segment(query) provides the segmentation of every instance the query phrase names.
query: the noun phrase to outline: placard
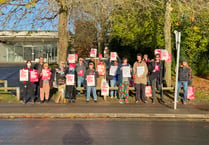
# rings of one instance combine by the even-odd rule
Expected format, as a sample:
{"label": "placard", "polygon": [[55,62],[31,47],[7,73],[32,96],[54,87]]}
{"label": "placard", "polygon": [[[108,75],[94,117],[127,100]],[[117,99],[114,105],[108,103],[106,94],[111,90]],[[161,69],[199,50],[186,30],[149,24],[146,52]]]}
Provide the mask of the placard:
{"label": "placard", "polygon": [[189,100],[193,100],[195,98],[194,93],[195,95],[195,91],[193,87],[188,87],[187,92],[187,99]]}
{"label": "placard", "polygon": [[145,67],[144,66],[141,66],[137,67],[137,76],[139,77],[143,75],[145,71]]}
{"label": "placard", "polygon": [[146,86],[145,89],[145,96],[148,97],[152,97],[152,91],[151,86]]}
{"label": "placard", "polygon": [[168,59],[164,61],[167,62],[171,62],[172,60],[172,54],[168,54]]}
{"label": "placard", "polygon": [[66,77],[66,85],[75,85],[75,75],[73,74],[67,74]]}
{"label": "placard", "polygon": [[109,87],[108,83],[104,83],[106,84],[102,85],[101,91],[101,95],[104,96],[109,96]]}
{"label": "placard", "polygon": [[163,49],[161,51],[161,60],[165,60],[165,61],[169,59],[169,55],[167,50]]}
{"label": "placard", "polygon": [[117,71],[118,67],[119,66],[110,66],[110,67],[109,75],[112,76],[116,76]]}
{"label": "placard", "polygon": [[98,66],[97,64],[97,70],[99,74],[100,75],[104,75],[105,73],[105,66],[103,64],[99,64]]}
{"label": "placard", "polygon": [[68,62],[71,63],[75,63],[76,62],[76,58],[75,54],[69,54],[68,57]]}
{"label": "placard", "polygon": [[111,55],[110,60],[113,61],[117,60],[117,53],[115,52],[111,52],[110,57]]}
{"label": "placard", "polygon": [[93,58],[97,57],[97,49],[93,49],[92,47],[90,54],[90,57],[95,57]]}
{"label": "placard", "polygon": [[33,82],[38,82],[39,80],[38,74],[38,70],[32,70],[34,71],[30,71],[30,81]]}
{"label": "placard", "polygon": [[131,77],[130,66],[123,66],[122,70],[123,76],[124,77]]}
{"label": "placard", "polygon": [[51,76],[51,74],[50,69],[42,69],[42,80],[50,80]]}
{"label": "placard", "polygon": [[28,75],[28,70],[22,69],[20,71],[20,81],[28,81],[29,80]]}
{"label": "placard", "polygon": [[87,82],[87,86],[95,86],[95,76],[93,75],[87,75],[87,79],[86,77]]}

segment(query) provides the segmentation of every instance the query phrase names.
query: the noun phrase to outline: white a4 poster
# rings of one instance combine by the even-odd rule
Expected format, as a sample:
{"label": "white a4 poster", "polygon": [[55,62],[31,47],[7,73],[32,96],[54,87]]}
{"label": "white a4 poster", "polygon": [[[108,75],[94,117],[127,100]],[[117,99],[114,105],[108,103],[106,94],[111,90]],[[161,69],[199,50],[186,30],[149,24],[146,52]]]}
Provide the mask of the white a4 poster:
{"label": "white a4 poster", "polygon": [[67,74],[66,77],[66,85],[75,85],[75,75],[73,74]]}
{"label": "white a4 poster", "polygon": [[122,73],[123,73],[123,77],[131,77],[130,66],[123,66]]}
{"label": "white a4 poster", "polygon": [[137,76],[139,77],[143,75],[145,70],[145,67],[144,66],[141,66],[137,67]]}
{"label": "white a4 poster", "polygon": [[87,79],[86,77],[87,82],[87,86],[95,86],[95,76],[93,75],[87,75]]}

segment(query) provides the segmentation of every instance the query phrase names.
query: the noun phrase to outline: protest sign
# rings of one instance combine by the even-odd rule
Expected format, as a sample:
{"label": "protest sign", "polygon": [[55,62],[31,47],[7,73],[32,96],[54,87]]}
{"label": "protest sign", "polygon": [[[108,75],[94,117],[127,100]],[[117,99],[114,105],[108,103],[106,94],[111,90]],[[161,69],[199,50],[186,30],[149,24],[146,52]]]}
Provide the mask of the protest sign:
{"label": "protest sign", "polygon": [[29,80],[28,75],[28,70],[22,69],[20,71],[20,81],[28,81]]}
{"label": "protest sign", "polygon": [[123,76],[124,77],[131,77],[130,66],[123,66],[122,70]]}
{"label": "protest sign", "polygon": [[105,66],[103,64],[99,64],[98,66],[97,64],[97,70],[99,74],[100,75],[104,75],[105,73]]}
{"label": "protest sign", "polygon": [[50,69],[43,69],[42,72],[42,80],[50,80],[51,76],[51,74]]}
{"label": "protest sign", "polygon": [[141,66],[137,67],[137,76],[139,77],[143,75],[145,70],[145,67],[144,66]]}
{"label": "protest sign", "polygon": [[93,75],[87,75],[87,79],[86,77],[87,82],[87,86],[95,86],[95,76]]}
{"label": "protest sign", "polygon": [[66,77],[66,85],[75,85],[75,75],[73,74],[67,74]]}
{"label": "protest sign", "polygon": [[115,52],[111,52],[111,53],[110,57],[111,55],[110,60],[113,61],[117,60],[117,53]]}
{"label": "protest sign", "polygon": [[68,62],[71,63],[75,63],[75,56],[76,58],[75,54],[69,54],[68,57]]}
{"label": "protest sign", "polygon": [[90,54],[90,57],[95,57],[93,58],[97,57],[97,49],[93,49],[92,47]]}
{"label": "protest sign", "polygon": [[34,71],[30,71],[30,81],[33,82],[38,82],[39,80],[38,74],[38,70],[32,70]]}
{"label": "protest sign", "polygon": [[115,76],[117,72],[118,66],[111,66],[110,69],[109,75],[111,76]]}

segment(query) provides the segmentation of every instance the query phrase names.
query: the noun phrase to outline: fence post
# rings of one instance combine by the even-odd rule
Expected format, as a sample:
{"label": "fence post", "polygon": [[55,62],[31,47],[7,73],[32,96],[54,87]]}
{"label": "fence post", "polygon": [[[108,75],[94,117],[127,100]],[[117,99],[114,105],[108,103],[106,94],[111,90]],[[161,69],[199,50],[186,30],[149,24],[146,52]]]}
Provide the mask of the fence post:
{"label": "fence post", "polygon": [[20,88],[18,86],[16,89],[16,94],[18,102],[20,99]]}
{"label": "fence post", "polygon": [[4,89],[5,87],[4,91],[7,92],[9,91],[7,89],[8,85],[8,81],[6,80],[4,80]]}

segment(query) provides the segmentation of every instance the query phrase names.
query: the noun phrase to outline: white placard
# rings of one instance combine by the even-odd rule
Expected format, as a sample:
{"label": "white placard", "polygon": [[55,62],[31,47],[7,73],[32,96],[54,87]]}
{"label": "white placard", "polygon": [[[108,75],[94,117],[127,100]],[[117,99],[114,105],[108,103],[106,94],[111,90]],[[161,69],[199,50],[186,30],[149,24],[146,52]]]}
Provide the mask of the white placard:
{"label": "white placard", "polygon": [[69,54],[68,57],[68,62],[71,63],[75,63],[75,54]]}
{"label": "white placard", "polygon": [[117,72],[118,66],[111,66],[110,69],[109,75],[111,76],[115,76]]}
{"label": "white placard", "polygon": [[131,77],[130,66],[123,66],[122,70],[123,76],[124,77]]}
{"label": "white placard", "polygon": [[110,56],[111,56],[110,60],[111,58],[111,61],[117,60],[117,53],[115,52],[111,52]]}
{"label": "white placard", "polygon": [[144,66],[141,66],[137,67],[137,76],[139,77],[143,75],[145,70],[145,67]]}
{"label": "white placard", "polygon": [[75,85],[75,75],[73,74],[67,74],[66,77],[66,85]]}
{"label": "white placard", "polygon": [[95,86],[95,76],[93,75],[87,75],[87,79],[86,77],[87,82],[87,86]]}
{"label": "white placard", "polygon": [[90,54],[90,57],[95,57],[93,58],[97,57],[97,49],[93,49],[92,47]]}
{"label": "white placard", "polygon": [[28,75],[28,70],[22,69],[20,71],[20,81],[28,81],[29,80]]}
{"label": "white placard", "polygon": [[102,85],[101,91],[101,95],[104,96],[109,96],[109,87],[108,83],[104,83],[106,84]]}

